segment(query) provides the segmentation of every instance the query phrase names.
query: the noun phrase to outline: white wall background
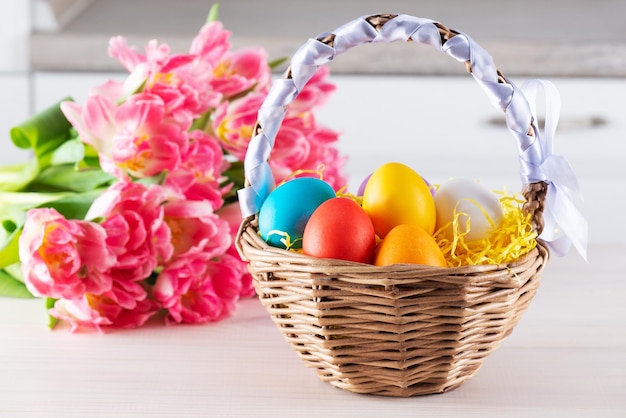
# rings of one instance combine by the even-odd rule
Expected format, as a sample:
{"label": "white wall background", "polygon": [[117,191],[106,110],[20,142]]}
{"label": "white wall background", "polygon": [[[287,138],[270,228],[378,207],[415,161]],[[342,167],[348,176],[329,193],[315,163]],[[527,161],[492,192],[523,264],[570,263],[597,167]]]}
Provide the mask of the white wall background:
{"label": "white wall background", "polygon": [[28,37],[30,33],[30,1],[21,0],[17,1],[5,0],[0,0],[0,136],[0,143],[2,152],[0,152],[0,163],[3,163],[26,159],[27,155],[9,145],[8,138],[8,131],[12,125],[28,116],[30,109],[31,95],[28,66]]}

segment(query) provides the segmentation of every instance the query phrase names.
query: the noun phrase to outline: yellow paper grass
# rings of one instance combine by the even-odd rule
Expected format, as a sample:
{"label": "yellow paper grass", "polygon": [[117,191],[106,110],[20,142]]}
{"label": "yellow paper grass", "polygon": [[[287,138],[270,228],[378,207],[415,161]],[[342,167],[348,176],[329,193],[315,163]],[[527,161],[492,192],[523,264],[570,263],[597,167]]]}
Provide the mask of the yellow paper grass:
{"label": "yellow paper grass", "polygon": [[[455,220],[435,232],[434,236],[447,260],[448,266],[453,267],[484,264],[498,264],[512,261],[531,251],[536,245],[536,234],[533,230],[530,216],[522,210],[523,199],[518,195],[508,194],[504,191],[496,193],[502,196],[499,198],[504,214],[501,225],[496,228],[489,237],[471,242],[465,242],[464,236],[469,232],[469,214],[461,212],[455,214]],[[466,226],[462,232],[459,220],[461,216],[468,219]],[[452,225],[452,240],[446,236],[445,230]]]}

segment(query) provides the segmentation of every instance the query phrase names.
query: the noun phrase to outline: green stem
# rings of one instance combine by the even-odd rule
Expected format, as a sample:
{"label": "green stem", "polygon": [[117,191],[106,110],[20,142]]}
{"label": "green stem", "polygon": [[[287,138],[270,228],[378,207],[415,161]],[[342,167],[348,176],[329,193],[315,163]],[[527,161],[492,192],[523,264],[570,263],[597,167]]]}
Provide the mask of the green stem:
{"label": "green stem", "polygon": [[206,22],[206,23],[210,23],[218,20],[219,19],[218,15],[219,7],[219,3],[214,3],[211,8],[207,17]]}
{"label": "green stem", "polygon": [[38,193],[34,192],[30,193],[20,192],[0,192],[0,214],[2,214],[2,206],[6,205],[15,208],[27,209],[39,206],[57,200],[75,195],[75,193],[68,192],[58,193]]}

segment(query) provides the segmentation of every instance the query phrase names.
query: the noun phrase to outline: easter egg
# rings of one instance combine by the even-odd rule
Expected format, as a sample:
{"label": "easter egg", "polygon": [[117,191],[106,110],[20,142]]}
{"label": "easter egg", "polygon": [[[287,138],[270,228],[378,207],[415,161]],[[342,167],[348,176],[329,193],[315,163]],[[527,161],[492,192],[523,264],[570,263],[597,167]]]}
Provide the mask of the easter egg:
{"label": "easter egg", "polygon": [[436,191],[436,187],[432,185],[429,181],[422,177],[422,178],[428,187],[433,198]]}
{"label": "easter egg", "polygon": [[463,235],[464,242],[473,242],[488,237],[494,229],[499,227],[503,219],[503,212],[502,207],[496,195],[478,182],[467,179],[460,178],[450,180],[440,186],[434,197],[437,214],[437,230],[445,227],[444,233],[449,239],[453,239],[453,228],[451,223],[458,214],[458,233]]}
{"label": "easter egg", "polygon": [[282,184],[272,191],[261,206],[258,217],[258,227],[261,237],[272,246],[285,249],[301,249],[303,234],[307,221],[320,204],[336,196],[335,192],[329,184],[317,178],[302,177],[290,180]]}
{"label": "easter egg", "polygon": [[411,168],[398,162],[391,162],[381,166],[373,172],[366,185],[363,194],[363,208],[372,220],[376,232],[381,239],[394,227],[401,224],[414,224],[421,227],[429,234],[434,233],[436,222],[436,212],[434,200],[429,187],[420,175]]}
{"label": "easter egg", "polygon": [[[366,186],[372,174],[370,173],[367,177],[362,180],[357,191],[357,196],[358,196],[362,197]],[[436,190],[435,186],[434,186],[424,178],[422,176],[422,178],[426,184],[429,188],[430,192],[433,197]]]}
{"label": "easter egg", "polygon": [[367,184],[372,174],[370,173],[369,175],[362,180],[357,191],[357,196],[363,196],[364,191]]}
{"label": "easter egg", "polygon": [[373,225],[370,219],[361,206],[351,199],[343,197],[338,197],[327,200],[314,211],[305,228],[302,243],[302,249],[304,254],[320,258],[331,258],[366,263],[372,263],[376,245],[376,239]]}
{"label": "easter egg", "polygon": [[378,266],[385,266],[395,264],[418,264],[443,267],[447,266],[445,258],[442,252],[434,238],[422,228],[413,224],[402,224],[393,228],[378,245],[376,254],[374,264]]}

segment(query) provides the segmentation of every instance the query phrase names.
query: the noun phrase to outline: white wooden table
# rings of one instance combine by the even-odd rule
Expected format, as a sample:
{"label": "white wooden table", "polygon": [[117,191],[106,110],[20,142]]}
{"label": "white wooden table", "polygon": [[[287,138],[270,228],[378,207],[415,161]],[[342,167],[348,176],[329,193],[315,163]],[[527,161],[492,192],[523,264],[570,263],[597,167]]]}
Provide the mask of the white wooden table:
{"label": "white wooden table", "polygon": [[541,287],[529,310],[511,336],[488,358],[479,372],[461,387],[447,394],[398,399],[349,393],[320,381],[312,370],[305,368],[283,339],[256,299],[242,301],[235,316],[220,323],[198,326],[165,326],[153,324],[138,330],[112,332],[105,335],[94,333],[69,334],[66,329],[48,330],[42,300],[0,299],[0,417],[243,417],[586,417],[626,417],[626,276],[620,265],[626,253],[626,246],[595,246],[590,249],[589,265],[573,253],[565,259],[553,258],[544,273]]}

